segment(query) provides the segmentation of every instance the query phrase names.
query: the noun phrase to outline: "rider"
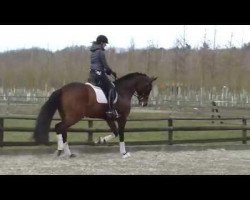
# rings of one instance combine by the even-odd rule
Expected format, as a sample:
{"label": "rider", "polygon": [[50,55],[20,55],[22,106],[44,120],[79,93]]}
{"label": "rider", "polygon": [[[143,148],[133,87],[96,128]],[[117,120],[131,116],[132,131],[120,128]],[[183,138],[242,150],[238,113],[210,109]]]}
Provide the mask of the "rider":
{"label": "rider", "polygon": [[115,97],[115,88],[114,84],[110,81],[106,75],[112,75],[116,78],[116,73],[111,69],[107,63],[104,52],[106,44],[108,44],[108,40],[106,36],[102,35],[99,35],[96,40],[97,41],[94,41],[90,49],[91,53],[91,59],[90,57],[91,62],[90,71],[90,78],[91,82],[94,82],[94,84],[102,88],[103,91],[108,101],[109,109],[106,113],[108,118],[115,119],[119,117],[119,115],[113,106],[113,102]]}

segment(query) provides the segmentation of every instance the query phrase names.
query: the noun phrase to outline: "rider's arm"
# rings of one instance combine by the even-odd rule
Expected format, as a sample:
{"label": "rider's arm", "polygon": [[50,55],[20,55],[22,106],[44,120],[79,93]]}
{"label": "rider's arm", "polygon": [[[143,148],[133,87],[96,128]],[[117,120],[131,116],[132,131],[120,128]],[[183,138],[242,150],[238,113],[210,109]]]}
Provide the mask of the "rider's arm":
{"label": "rider's arm", "polygon": [[100,51],[100,58],[101,62],[104,67],[105,72],[109,75],[111,75],[112,71],[108,64],[107,63],[105,55],[103,51]]}

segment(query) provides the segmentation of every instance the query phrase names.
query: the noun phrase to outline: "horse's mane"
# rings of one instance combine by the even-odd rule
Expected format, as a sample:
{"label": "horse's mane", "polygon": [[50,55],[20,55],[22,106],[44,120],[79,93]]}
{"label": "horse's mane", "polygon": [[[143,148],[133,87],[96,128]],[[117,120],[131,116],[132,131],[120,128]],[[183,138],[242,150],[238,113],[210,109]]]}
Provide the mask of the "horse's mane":
{"label": "horse's mane", "polygon": [[134,73],[130,73],[116,80],[115,83],[118,83],[123,81],[132,79],[137,76],[146,76],[147,78],[147,75],[142,73],[136,72]]}

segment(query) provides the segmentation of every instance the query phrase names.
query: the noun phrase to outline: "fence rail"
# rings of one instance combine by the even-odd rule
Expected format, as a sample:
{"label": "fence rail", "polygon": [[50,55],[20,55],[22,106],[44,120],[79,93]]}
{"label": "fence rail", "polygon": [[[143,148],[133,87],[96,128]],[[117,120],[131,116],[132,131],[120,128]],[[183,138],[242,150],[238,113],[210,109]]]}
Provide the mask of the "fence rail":
{"label": "fence rail", "polygon": [[[148,132],[165,132],[167,136],[168,136],[166,140],[154,141],[142,141],[126,142],[127,144],[134,145],[146,145],[167,144],[169,145],[187,143],[202,143],[219,142],[242,141],[243,144],[247,144],[247,141],[250,140],[250,137],[247,136],[247,130],[250,130],[250,126],[247,126],[247,122],[250,118],[222,118],[218,119],[210,118],[153,118],[149,119],[131,119],[127,121],[166,121],[166,127],[158,127],[136,128],[128,128],[124,130],[131,133],[136,132],[142,134]],[[174,132],[179,131],[227,131],[230,130],[236,130],[241,131],[241,136],[233,138],[202,139],[184,140],[173,140]],[[4,116],[0,116],[0,147],[7,146],[33,146],[37,144],[34,142],[4,142],[4,136],[5,132],[33,132],[35,128],[27,127],[6,127],[4,124],[4,120],[12,119],[13,120],[36,120],[36,117],[30,117]],[[83,133],[88,134],[88,140],[86,141],[73,142],[70,144],[77,145],[81,144],[86,145],[94,145],[93,140],[93,133],[106,133],[110,132],[110,129],[94,128],[94,121],[103,121],[96,119],[84,119],[82,121],[88,121],[88,128],[70,128],[68,132]],[[227,121],[225,120],[241,120],[242,124],[237,126],[233,125],[229,125],[217,126],[213,125],[209,126],[174,126],[174,122],[181,120],[186,121],[190,120],[195,121],[199,121],[204,120],[206,121],[219,120]],[[51,128],[49,132],[55,132],[55,128]],[[60,120],[59,118],[55,118],[52,120]],[[56,144],[51,142],[48,144]],[[111,146],[114,143],[110,143]]]}

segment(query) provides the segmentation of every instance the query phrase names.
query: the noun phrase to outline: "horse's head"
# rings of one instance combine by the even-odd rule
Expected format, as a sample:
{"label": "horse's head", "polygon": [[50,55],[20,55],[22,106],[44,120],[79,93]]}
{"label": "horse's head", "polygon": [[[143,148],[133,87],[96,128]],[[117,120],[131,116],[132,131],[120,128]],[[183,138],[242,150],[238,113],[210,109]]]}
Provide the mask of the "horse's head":
{"label": "horse's head", "polygon": [[135,96],[138,98],[139,104],[140,105],[144,107],[145,106],[147,106],[148,102],[148,100],[150,93],[152,89],[152,83],[158,78],[156,77],[151,77],[145,76],[141,78],[139,78],[135,88],[136,92]]}
{"label": "horse's head", "polygon": [[127,94],[132,96],[133,95],[137,97],[141,106],[146,106],[148,103],[148,98],[150,93],[152,89],[152,83],[158,78],[156,77],[149,77],[145,74],[144,74],[136,72],[135,73],[131,73],[124,76],[118,79],[114,82],[116,86],[119,89],[116,89],[122,91],[122,95]]}

